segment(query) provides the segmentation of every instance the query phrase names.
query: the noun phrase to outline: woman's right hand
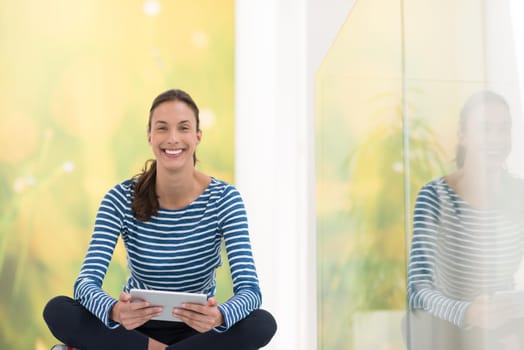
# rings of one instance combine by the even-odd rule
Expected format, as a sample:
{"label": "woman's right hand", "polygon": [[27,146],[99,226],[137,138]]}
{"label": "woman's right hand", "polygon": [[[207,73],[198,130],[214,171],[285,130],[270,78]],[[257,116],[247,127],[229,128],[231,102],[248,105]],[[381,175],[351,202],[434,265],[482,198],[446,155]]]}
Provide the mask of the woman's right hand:
{"label": "woman's right hand", "polygon": [[148,302],[144,301],[135,301],[131,302],[131,297],[129,294],[122,292],[119,297],[119,299],[112,309],[109,317],[114,321],[121,324],[125,329],[130,330],[134,329],[142,325],[148,321],[153,317],[160,315],[162,311],[162,307],[154,306],[150,306]]}
{"label": "woman's right hand", "polygon": [[478,327],[478,328],[491,330],[499,328],[510,320],[515,310],[514,304],[500,302],[495,302],[487,295],[480,295],[471,303],[466,312],[465,321],[466,326]]}

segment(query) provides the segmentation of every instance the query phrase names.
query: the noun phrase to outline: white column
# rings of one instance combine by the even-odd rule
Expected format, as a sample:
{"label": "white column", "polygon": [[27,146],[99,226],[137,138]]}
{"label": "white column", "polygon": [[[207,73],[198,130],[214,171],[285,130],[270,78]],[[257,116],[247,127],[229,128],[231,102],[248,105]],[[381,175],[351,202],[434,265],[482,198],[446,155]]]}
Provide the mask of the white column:
{"label": "white column", "polygon": [[305,38],[304,21],[305,4],[301,1],[255,0],[237,0],[236,4],[235,157],[235,182],[243,196],[247,208],[255,257],[263,294],[263,306],[273,313],[278,323],[278,332],[267,349],[316,349],[315,323],[307,325],[308,320],[315,321],[316,300],[314,294],[314,286],[305,275],[315,276],[314,265],[305,260],[308,249],[308,232],[304,220],[307,216],[306,208],[311,195],[305,185],[307,151],[305,145],[306,114],[304,97],[305,81],[304,67],[306,55],[304,45]]}
{"label": "white column", "polygon": [[314,74],[354,1],[328,0],[236,0],[235,105],[235,183],[242,194],[247,208],[254,253],[263,293],[263,306],[275,315],[279,328],[275,337],[267,348],[285,350],[312,350],[317,348],[317,325],[315,219],[314,193],[313,84]]}

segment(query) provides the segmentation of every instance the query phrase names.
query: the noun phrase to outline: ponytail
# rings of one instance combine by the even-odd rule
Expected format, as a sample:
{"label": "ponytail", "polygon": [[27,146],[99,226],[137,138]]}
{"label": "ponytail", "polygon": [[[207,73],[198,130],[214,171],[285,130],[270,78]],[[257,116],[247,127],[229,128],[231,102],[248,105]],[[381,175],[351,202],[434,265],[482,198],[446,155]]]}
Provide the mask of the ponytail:
{"label": "ponytail", "polygon": [[132,202],[132,211],[135,217],[140,221],[148,221],[152,215],[156,215],[159,209],[158,197],[156,193],[156,160],[151,159],[146,162],[141,173],[135,177],[136,181],[133,186],[134,192],[134,196]]}
{"label": "ponytail", "polygon": [[459,144],[457,147],[455,161],[457,169],[461,169],[463,167],[465,159],[466,153],[466,149],[463,145]]}

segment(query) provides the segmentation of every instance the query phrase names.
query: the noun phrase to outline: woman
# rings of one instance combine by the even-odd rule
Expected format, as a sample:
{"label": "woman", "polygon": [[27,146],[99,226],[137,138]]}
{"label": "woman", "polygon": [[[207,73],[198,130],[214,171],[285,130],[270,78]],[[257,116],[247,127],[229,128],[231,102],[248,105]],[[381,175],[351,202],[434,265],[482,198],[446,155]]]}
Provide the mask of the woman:
{"label": "woman", "polygon": [[514,290],[514,275],[520,264],[524,250],[523,183],[506,172],[505,161],[511,150],[511,119],[508,105],[502,97],[492,92],[482,91],[470,97],[464,106],[460,116],[459,141],[456,171],[427,184],[420,190],[415,204],[413,237],[408,270],[408,300],[410,311],[408,340],[412,349],[523,349],[520,315],[523,307],[498,297],[498,292]]}
{"label": "woman", "polygon": [[[44,318],[55,337],[72,347],[84,350],[123,349],[131,350],[186,349],[257,349],[267,344],[276,331],[276,322],[269,313],[260,309],[261,295],[251,250],[245,209],[239,193],[233,186],[195,170],[196,149],[202,138],[197,105],[188,94],[180,90],[167,90],[155,98],[150,109],[147,136],[156,160],[148,162],[140,175],[118,184],[108,191],[99,208],[91,241],[79,275],[74,285],[74,299],[62,296],[52,299],[44,308]],[[143,302],[131,302],[129,292],[131,288],[203,293],[209,296],[207,305],[188,304],[172,313],[184,323],[150,320],[162,311]],[[130,275],[118,299],[109,296],[101,287],[119,235],[123,240],[127,253]],[[215,270],[221,264],[220,251],[221,242],[225,242],[232,277],[234,297],[219,305],[215,297]]]}

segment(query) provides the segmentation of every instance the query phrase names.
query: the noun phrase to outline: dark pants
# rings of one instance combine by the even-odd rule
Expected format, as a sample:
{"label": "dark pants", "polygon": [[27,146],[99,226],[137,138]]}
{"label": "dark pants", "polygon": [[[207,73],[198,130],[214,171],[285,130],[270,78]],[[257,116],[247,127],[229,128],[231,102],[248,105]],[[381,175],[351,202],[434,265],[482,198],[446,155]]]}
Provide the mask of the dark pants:
{"label": "dark pants", "polygon": [[123,327],[112,329],[107,328],[99,319],[77,302],[67,296],[59,296],[50,300],[44,309],[43,316],[49,328],[55,337],[65,344],[84,350],[103,350],[107,349],[146,350],[148,346],[148,338],[150,337],[168,345],[167,349],[172,350],[206,349],[225,350],[245,350],[258,349],[266,345],[276,332],[276,321],[270,313],[261,309],[255,310],[244,319],[238,322],[225,332],[219,333],[212,330],[205,333],[199,333],[183,323],[151,320],[135,330],[127,330]]}

